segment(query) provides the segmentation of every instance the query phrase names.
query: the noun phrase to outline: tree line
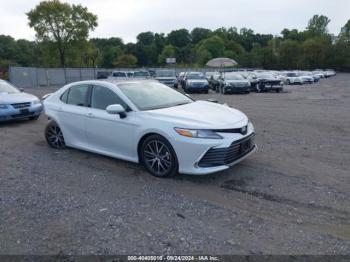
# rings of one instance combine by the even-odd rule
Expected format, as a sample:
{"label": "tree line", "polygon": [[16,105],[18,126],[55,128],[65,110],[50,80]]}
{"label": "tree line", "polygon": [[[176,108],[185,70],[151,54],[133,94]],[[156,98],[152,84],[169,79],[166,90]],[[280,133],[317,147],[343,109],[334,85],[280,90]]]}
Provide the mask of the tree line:
{"label": "tree line", "polygon": [[350,71],[350,20],[342,27],[338,35],[330,34],[328,30],[330,19],[323,15],[314,15],[306,26],[305,30],[289,29],[283,29],[280,35],[276,36],[269,34],[259,34],[248,28],[238,29],[234,27],[212,30],[204,28],[195,28],[190,31],[186,29],[173,30],[169,34],[149,32],[143,32],[138,35],[136,43],[125,43],[120,37],[104,38],[88,38],[90,32],[98,26],[97,17],[86,8],[80,5],[72,5],[55,0],[41,2],[26,14],[30,25],[36,32],[36,41],[30,41],[22,39],[16,40],[10,36],[0,35],[0,68],[6,68],[11,65],[42,67],[95,67],[104,68],[127,67],[150,67],[165,66],[167,57],[175,57],[178,66],[189,67],[202,67],[209,59],[217,57],[228,57],[236,60],[241,67],[247,67],[271,69],[300,69],[333,68],[340,71]]}

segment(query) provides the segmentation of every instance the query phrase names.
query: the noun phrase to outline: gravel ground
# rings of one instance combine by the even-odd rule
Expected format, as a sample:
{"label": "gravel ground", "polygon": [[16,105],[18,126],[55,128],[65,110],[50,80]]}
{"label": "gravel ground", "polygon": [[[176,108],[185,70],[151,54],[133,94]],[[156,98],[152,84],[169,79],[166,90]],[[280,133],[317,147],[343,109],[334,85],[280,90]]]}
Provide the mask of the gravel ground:
{"label": "gravel ground", "polygon": [[[246,113],[253,122],[256,128],[259,151],[238,165],[224,172],[201,177],[182,175],[169,179],[159,179],[151,176],[138,165],[73,149],[53,150],[47,146],[43,134],[47,119],[43,114],[38,121],[21,121],[0,125],[0,254],[120,254],[350,254],[350,93],[350,74],[338,74],[335,78],[321,80],[318,84],[303,86],[288,86],[285,93],[272,93],[241,95],[192,95],[197,99],[213,98],[229,104]],[[51,90],[42,88],[25,90],[41,96]]]}

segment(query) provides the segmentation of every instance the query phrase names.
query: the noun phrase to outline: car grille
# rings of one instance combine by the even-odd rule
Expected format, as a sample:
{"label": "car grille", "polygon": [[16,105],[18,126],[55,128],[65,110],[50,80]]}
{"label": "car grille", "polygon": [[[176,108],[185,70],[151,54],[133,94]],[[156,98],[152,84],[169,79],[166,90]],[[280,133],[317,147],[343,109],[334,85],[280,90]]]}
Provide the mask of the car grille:
{"label": "car grille", "polygon": [[14,119],[19,118],[30,117],[34,115],[36,113],[32,112],[24,112],[26,113],[22,113],[10,116]]}
{"label": "car grille", "polygon": [[199,162],[198,165],[200,167],[211,167],[225,165],[232,163],[240,158],[244,156],[253,150],[255,146],[255,142],[254,140],[255,134],[253,133],[247,137],[237,141],[233,142],[230,147],[224,148],[213,148],[209,149]]}
{"label": "car grille", "polygon": [[13,107],[17,109],[26,108],[26,107],[30,107],[30,102],[26,102],[24,103],[18,103],[12,104]]}
{"label": "car grille", "polygon": [[195,83],[191,83],[190,86],[195,87],[200,87],[205,86],[205,84],[200,82],[193,82]]}

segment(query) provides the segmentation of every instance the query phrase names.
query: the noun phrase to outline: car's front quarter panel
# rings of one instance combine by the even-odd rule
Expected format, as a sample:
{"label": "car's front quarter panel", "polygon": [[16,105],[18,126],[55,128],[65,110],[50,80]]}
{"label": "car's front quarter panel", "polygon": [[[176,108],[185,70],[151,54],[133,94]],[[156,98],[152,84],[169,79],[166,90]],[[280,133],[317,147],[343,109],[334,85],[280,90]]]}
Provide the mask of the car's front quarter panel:
{"label": "car's front quarter panel", "polygon": [[[176,122],[162,118],[159,119],[152,115],[145,112],[138,112],[143,115],[144,123],[136,133],[136,140],[139,141],[146,135],[153,134],[157,134],[162,136],[167,139],[172,146],[177,156],[179,167],[179,173],[188,174],[199,175],[212,173],[227,169],[230,165],[225,165],[207,168],[198,167],[198,163],[205,153],[212,148],[227,148],[234,142],[250,135],[255,132],[252,123],[248,123],[247,133],[243,135],[239,133],[218,133],[224,138],[220,139],[191,138],[179,135],[174,128],[180,126]],[[240,125],[243,126],[247,125],[247,119],[244,119]],[[179,127],[186,128],[183,125]]]}
{"label": "car's front quarter panel", "polygon": [[179,172],[184,174],[188,174],[199,175],[212,173],[227,169],[230,165],[224,165],[212,167],[199,167],[198,163],[208,150],[212,148],[227,148],[234,142],[249,136],[254,133],[254,129],[253,125],[249,122],[247,134],[244,135],[236,133],[219,133],[224,139],[212,139],[190,138],[181,136],[176,133],[175,132],[176,136],[174,136],[173,146],[178,158],[179,164]]}

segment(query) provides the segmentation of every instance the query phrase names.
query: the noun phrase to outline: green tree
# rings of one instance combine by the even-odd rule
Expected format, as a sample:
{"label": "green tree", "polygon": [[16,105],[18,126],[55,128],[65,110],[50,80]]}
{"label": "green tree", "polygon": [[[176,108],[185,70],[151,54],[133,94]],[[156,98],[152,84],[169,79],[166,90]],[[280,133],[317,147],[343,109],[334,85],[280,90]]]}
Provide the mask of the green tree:
{"label": "green tree", "polygon": [[320,37],[310,38],[305,41],[302,46],[303,50],[302,60],[303,64],[303,67],[309,68],[309,69],[326,67],[327,63],[328,55],[328,51],[331,47],[331,42],[330,44],[329,38],[325,37],[319,36]]}
{"label": "green tree", "polygon": [[66,64],[66,52],[69,46],[69,43],[73,41],[82,41],[86,40],[89,34],[89,31],[94,30],[97,25],[97,16],[91,13],[84,7],[80,5],[71,5],[67,3],[62,3],[58,0],[54,0],[50,1],[45,1],[41,2],[33,9],[26,14],[29,20],[29,26],[33,28],[36,32],[36,35],[39,40],[45,40],[54,42],[58,52],[59,53],[60,63],[63,68]]}
{"label": "green tree", "polygon": [[134,55],[128,54],[124,54],[120,56],[119,56],[115,62],[113,63],[115,67],[120,68],[131,68],[135,67],[137,63],[137,59]]}
{"label": "green tree", "polygon": [[197,53],[197,61],[201,66],[206,64],[209,60],[213,58],[211,53],[208,50],[204,49],[200,49]]}
{"label": "green tree", "polygon": [[101,66],[102,67],[107,68],[111,68],[114,66],[114,62],[117,61],[118,57],[123,55],[123,53],[122,49],[118,46],[111,46],[113,47],[109,47],[106,51],[105,49],[102,55]]}
{"label": "green tree", "polygon": [[17,51],[17,47],[16,42],[11,36],[0,35],[0,59],[7,60],[9,60],[13,59]]}
{"label": "green tree", "polygon": [[201,41],[210,37],[212,33],[212,31],[208,29],[202,28],[194,28],[191,32],[192,43],[195,44],[196,44]]}
{"label": "green tree", "polygon": [[171,58],[175,57],[175,49],[172,45],[169,45],[165,46],[163,50],[159,56],[158,57],[158,63],[162,65],[164,65],[166,62],[166,58]]}
{"label": "green tree", "polygon": [[17,51],[13,58],[17,61],[17,63],[23,66],[33,66],[35,63],[35,54],[37,47],[35,43],[27,40],[22,39],[18,39],[16,43],[16,49]]}
{"label": "green tree", "polygon": [[153,43],[154,39],[155,38],[153,33],[149,31],[148,32],[144,32],[139,34],[138,36],[137,34],[137,41],[142,44],[145,45],[151,45]]}
{"label": "green tree", "polygon": [[319,36],[328,34],[328,24],[329,24],[331,20],[326,16],[322,15],[315,15],[308,21],[307,32],[312,36]]}
{"label": "green tree", "polygon": [[199,43],[198,49],[201,51],[202,50],[206,50],[210,53],[213,58],[222,56],[224,53],[225,46],[224,45],[224,40],[218,36],[216,35],[213,36],[207,39],[203,40]]}
{"label": "green tree", "polygon": [[288,69],[298,69],[299,67],[300,58],[301,54],[301,47],[298,41],[288,39],[280,43],[279,52],[279,63],[281,68]]}
{"label": "green tree", "polygon": [[187,29],[178,29],[180,30],[175,30],[170,32],[167,37],[170,44],[174,46],[179,48],[184,47],[189,44],[191,43],[191,36],[188,31]]}
{"label": "green tree", "polygon": [[342,27],[338,38],[339,41],[342,41],[347,43],[350,44],[350,20],[348,20],[346,24]]}

